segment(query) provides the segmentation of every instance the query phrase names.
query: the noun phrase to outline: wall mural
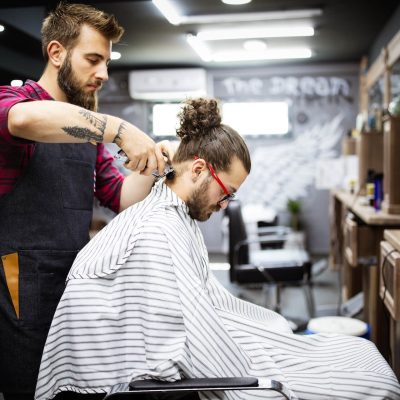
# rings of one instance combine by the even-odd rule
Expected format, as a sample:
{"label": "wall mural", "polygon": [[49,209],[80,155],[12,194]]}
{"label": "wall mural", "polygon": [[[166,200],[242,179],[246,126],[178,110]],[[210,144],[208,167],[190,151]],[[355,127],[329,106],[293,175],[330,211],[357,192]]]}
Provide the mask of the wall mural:
{"label": "wall mural", "polygon": [[338,146],[346,130],[343,125],[344,117],[339,114],[330,121],[324,124],[318,123],[289,142],[266,146],[258,147],[252,152],[252,160],[253,168],[249,176],[240,189],[239,196],[243,203],[264,203],[278,210],[285,209],[288,198],[298,199],[306,198],[311,187],[314,183],[318,160],[338,157]]}

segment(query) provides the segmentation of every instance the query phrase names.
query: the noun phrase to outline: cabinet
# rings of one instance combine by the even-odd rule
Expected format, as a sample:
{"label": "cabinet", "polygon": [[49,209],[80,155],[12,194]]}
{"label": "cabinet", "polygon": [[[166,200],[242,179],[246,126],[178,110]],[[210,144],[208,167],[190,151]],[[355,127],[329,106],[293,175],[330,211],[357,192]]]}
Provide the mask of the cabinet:
{"label": "cabinet", "polygon": [[[400,215],[392,215],[382,211],[376,211],[373,207],[362,205],[360,198],[340,190],[333,190],[331,194],[331,261],[337,261],[336,268],[340,268],[342,279],[342,288],[343,300],[347,300],[362,291],[364,302],[363,319],[371,325],[371,338],[386,359],[390,360],[389,336],[390,326],[390,319],[379,293],[380,288],[379,273],[379,268],[381,261],[380,243],[383,239],[384,230],[392,228],[400,229]],[[349,218],[349,213],[354,214],[354,219]]]}
{"label": "cabinet", "polygon": [[363,225],[354,220],[349,216],[345,219],[344,228],[344,252],[346,260],[351,267],[356,267],[360,265],[368,263],[375,255],[374,250],[374,245],[376,241],[375,236],[375,231],[370,229],[369,225]]}
{"label": "cabinet", "polygon": [[381,242],[380,273],[380,282],[379,293],[385,307],[386,312],[389,316],[389,361],[397,377],[400,378],[400,230],[385,230],[384,235],[384,241]]}

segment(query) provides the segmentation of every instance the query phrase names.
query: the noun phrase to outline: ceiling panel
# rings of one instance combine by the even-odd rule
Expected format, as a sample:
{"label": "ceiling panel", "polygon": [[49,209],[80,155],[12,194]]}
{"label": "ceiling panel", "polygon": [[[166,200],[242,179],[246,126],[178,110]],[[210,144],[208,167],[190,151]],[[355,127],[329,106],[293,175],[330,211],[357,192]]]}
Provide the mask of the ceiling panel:
{"label": "ceiling panel", "polygon": [[[229,6],[218,0],[169,0],[182,16],[216,15],[244,13],[259,13],[316,8],[321,8],[322,14],[302,21],[294,19],[286,20],[291,26],[301,22],[311,22],[316,30],[313,37],[298,38],[262,39],[270,49],[280,46],[309,46],[313,53],[313,57],[300,63],[325,63],[358,62],[363,55],[367,54],[374,40],[399,6],[399,2],[390,0],[361,2],[357,0],[253,0],[250,4],[239,6]],[[279,21],[264,21],[229,23],[192,23],[175,26],[168,22],[150,0],[134,1],[97,1],[93,2],[82,1],[115,14],[126,31],[121,43],[113,47],[122,54],[121,60],[112,61],[110,69],[130,69],[190,66],[216,68],[277,65],[291,63],[297,63],[301,61],[271,61],[267,60],[229,63],[204,63],[186,41],[186,34],[191,33],[195,34],[204,29],[227,28],[242,29],[248,26],[273,27]],[[34,58],[39,64],[41,58],[39,38],[41,21],[47,10],[56,5],[56,1],[13,1],[0,1],[0,21],[13,27],[10,34],[0,33],[0,49],[7,48],[20,55],[20,59]],[[240,40],[206,42],[210,49],[214,51],[240,50],[244,43]],[[0,67],[9,70],[11,62],[6,63],[0,53]],[[19,73],[21,69],[16,58],[15,71]],[[33,75],[40,75],[40,69],[36,65]]]}

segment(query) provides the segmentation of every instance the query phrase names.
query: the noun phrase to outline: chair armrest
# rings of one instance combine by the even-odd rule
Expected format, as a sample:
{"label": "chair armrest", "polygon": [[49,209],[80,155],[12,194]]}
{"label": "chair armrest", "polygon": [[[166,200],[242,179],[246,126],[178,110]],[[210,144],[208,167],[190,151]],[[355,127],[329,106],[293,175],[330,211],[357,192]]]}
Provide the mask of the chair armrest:
{"label": "chair armrest", "polygon": [[262,235],[274,234],[277,235],[286,236],[293,231],[290,227],[289,227],[277,225],[278,226],[264,227],[258,227],[257,230],[257,234]]}
{"label": "chair armrest", "polygon": [[242,247],[245,245],[257,243],[262,244],[266,244],[270,243],[270,244],[279,242],[284,241],[283,237],[277,236],[268,235],[268,238],[259,237],[259,238],[250,239],[246,239],[238,242],[234,247],[234,253],[236,254],[240,249]]}
{"label": "chair armrest", "polygon": [[191,392],[206,391],[246,390],[271,390],[281,393],[284,398],[289,399],[294,399],[290,391],[280,382],[263,378],[258,379],[250,377],[236,377],[234,378],[206,378],[184,379],[180,381],[172,382],[162,382],[153,380],[135,381],[131,382],[129,391],[114,392],[106,396],[104,400],[125,400],[139,398],[141,394],[159,393],[182,394]]}

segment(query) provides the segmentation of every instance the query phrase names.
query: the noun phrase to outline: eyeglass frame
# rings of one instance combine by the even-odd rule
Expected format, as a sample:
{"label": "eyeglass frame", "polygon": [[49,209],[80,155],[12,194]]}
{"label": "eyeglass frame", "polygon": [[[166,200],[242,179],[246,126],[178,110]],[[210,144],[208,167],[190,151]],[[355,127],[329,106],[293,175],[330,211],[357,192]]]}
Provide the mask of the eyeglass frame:
{"label": "eyeglass frame", "polygon": [[[225,195],[222,199],[217,202],[217,204],[227,201],[229,202],[235,198],[235,193],[231,193],[226,187],[216,173],[214,169],[210,163],[206,162],[206,164],[212,176],[217,182],[222,189],[225,194]],[[195,160],[199,159],[199,156],[195,155],[194,158]]]}

